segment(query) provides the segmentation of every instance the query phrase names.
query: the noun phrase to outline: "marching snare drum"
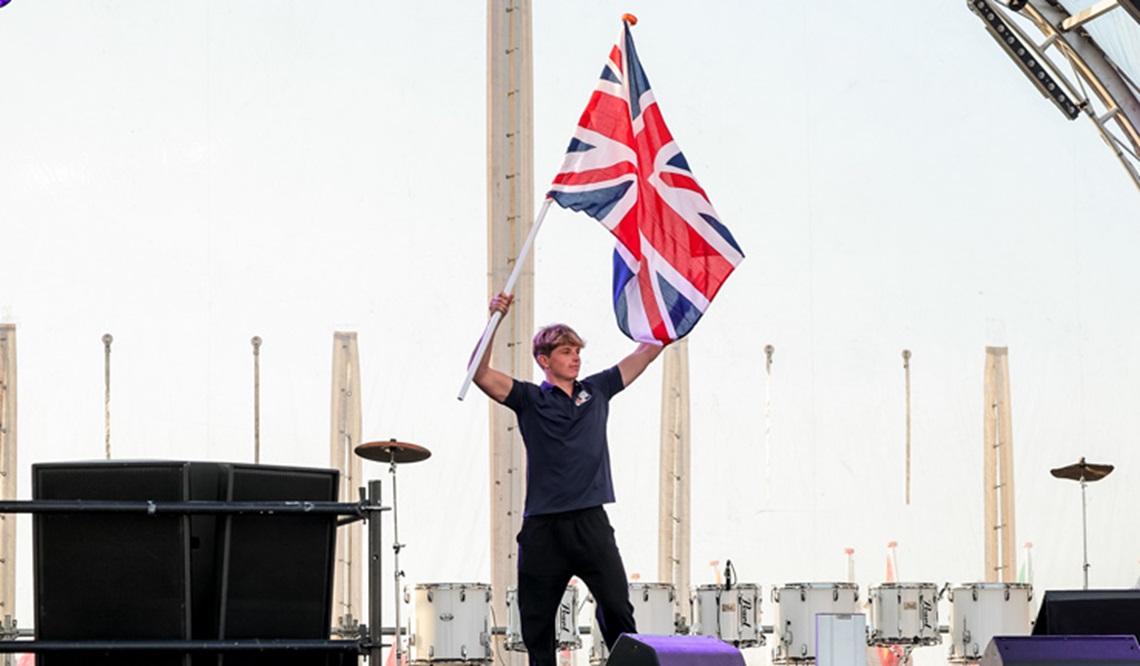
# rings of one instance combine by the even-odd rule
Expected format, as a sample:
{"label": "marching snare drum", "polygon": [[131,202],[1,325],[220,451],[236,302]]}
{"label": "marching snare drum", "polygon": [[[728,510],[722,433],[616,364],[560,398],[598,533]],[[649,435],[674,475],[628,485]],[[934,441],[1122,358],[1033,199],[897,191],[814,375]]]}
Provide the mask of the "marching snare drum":
{"label": "marching snare drum", "polygon": [[[579,649],[582,644],[577,622],[578,600],[578,588],[571,584],[566,589],[558,607],[555,623],[556,639],[558,649]],[[521,633],[521,620],[517,600],[517,589],[512,587],[507,590],[506,602],[508,613],[508,626],[504,646],[507,650],[527,652]]]}
{"label": "marching snare drum", "polygon": [[444,583],[440,584],[416,584],[414,592],[415,628],[410,644],[410,663],[462,662],[490,662],[492,658],[489,624],[491,589],[487,584],[467,584]]}
{"label": "marching snare drum", "polygon": [[858,586],[852,583],[795,583],[772,589],[772,599],[776,606],[776,620],[772,630],[777,639],[772,651],[772,660],[778,664],[798,661],[815,661],[815,631],[816,615],[823,613],[855,614],[858,597]]}
{"label": "marching snare drum", "polygon": [[1032,585],[1021,583],[974,583],[950,588],[950,598],[952,606],[949,658],[952,662],[978,661],[993,637],[1011,635],[1028,635],[1030,631],[1030,602],[1032,598]]}
{"label": "marching snare drum", "polygon": [[751,647],[764,644],[763,636],[759,629],[761,594],[759,586],[749,584],[738,584],[726,589],[723,585],[709,584],[696,587],[693,597],[693,633],[699,635],[714,636],[737,647]]}
{"label": "marching snare drum", "polygon": [[869,643],[880,646],[897,645],[933,645],[941,642],[938,623],[938,589],[935,583],[885,583],[869,589],[868,595],[871,606],[871,618],[872,630]]}
{"label": "marching snare drum", "polygon": [[660,635],[671,635],[675,633],[675,587],[670,583],[644,583],[630,583],[629,597],[634,609],[634,617],[639,634]]}
{"label": "marching snare drum", "polygon": [[[674,606],[675,596],[674,585],[665,583],[637,583],[629,583],[629,598],[634,610],[634,617],[639,634],[662,635],[672,635],[675,631]],[[604,665],[608,659],[609,653],[596,618],[596,605],[591,624],[592,645],[589,652],[589,663],[593,666]]]}

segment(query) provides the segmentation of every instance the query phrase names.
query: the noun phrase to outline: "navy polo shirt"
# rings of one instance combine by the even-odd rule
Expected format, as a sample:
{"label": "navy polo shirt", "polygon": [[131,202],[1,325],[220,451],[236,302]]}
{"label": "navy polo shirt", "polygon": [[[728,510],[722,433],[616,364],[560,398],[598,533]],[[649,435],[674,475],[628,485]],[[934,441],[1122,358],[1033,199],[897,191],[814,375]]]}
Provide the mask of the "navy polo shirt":
{"label": "navy polo shirt", "polygon": [[575,383],[573,396],[546,382],[539,385],[515,379],[510,392],[503,404],[515,412],[527,452],[527,487],[524,516],[550,514],[598,506],[615,501],[606,432],[610,398],[624,388],[620,370],[615,366]]}

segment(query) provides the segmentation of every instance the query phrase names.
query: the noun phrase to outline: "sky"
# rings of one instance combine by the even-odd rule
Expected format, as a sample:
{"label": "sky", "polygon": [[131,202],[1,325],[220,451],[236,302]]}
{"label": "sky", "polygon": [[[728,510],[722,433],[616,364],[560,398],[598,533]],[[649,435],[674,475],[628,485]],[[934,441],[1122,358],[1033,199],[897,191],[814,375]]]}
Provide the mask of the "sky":
{"label": "sky", "polygon": [[[554,173],[627,11],[638,15],[635,43],[662,112],[693,171],[747,256],[689,338],[692,431],[692,582],[713,582],[713,561],[733,560],[740,580],[763,586],[765,624],[772,622],[770,589],[794,582],[846,580],[845,548],[853,548],[861,588],[883,582],[887,542],[898,541],[899,580],[956,584],[983,580],[983,376],[986,346],[1009,347],[1018,542],[1031,542],[1037,590],[1081,587],[1081,489],[1048,473],[1079,458],[1117,465],[1112,476],[1087,488],[1091,587],[1131,587],[1140,575],[1139,413],[1140,203],[1135,186],[1085,118],[1070,123],[1023,78],[963,2],[714,2],[536,2],[533,10],[535,202]],[[253,458],[253,361],[250,337],[260,336],[261,461],[287,465],[328,466],[333,332],[358,332],[364,438],[405,440],[430,448],[433,457],[399,471],[401,560],[409,584],[489,581],[488,401],[476,392],[456,401],[468,356],[484,326],[489,290],[486,241],[486,4],[453,0],[429,3],[12,0],[0,13],[0,322],[17,326],[19,497],[30,498],[30,465],[38,463],[104,457],[104,333],[112,333],[111,440],[114,459],[249,460]],[[612,240],[588,217],[552,209],[536,242],[535,323],[569,322],[586,338],[583,373],[607,368],[633,348],[615,326],[609,296]],[[655,579],[660,369],[653,367],[613,403],[610,440],[618,502],[609,509],[629,573]],[[19,622],[32,625],[30,522],[20,520]],[[911,357],[911,499],[904,502],[906,398],[901,350]],[[388,480],[386,468],[367,462],[365,476]],[[945,654],[945,646],[918,651],[930,664]],[[762,349],[776,347],[770,376]]]}

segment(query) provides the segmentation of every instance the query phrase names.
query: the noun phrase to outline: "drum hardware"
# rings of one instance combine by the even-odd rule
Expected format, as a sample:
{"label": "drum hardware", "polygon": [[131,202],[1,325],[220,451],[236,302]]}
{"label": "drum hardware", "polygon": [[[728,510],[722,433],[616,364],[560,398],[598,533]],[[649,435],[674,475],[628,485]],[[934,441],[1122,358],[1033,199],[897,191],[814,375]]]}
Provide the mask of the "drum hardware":
{"label": "drum hardware", "polygon": [[731,588],[727,585],[703,585],[695,588],[691,600],[693,620],[692,633],[716,637],[737,647],[750,647],[764,644],[765,640],[759,624],[761,591],[758,585],[735,583]]}
{"label": "drum hardware", "polygon": [[[387,441],[378,441],[361,444],[354,449],[356,455],[369,460],[388,463],[391,477],[392,491],[393,553],[394,551],[393,568],[395,599],[395,627],[401,627],[400,595],[400,583],[405,574],[399,567],[399,552],[406,546],[398,541],[398,522],[397,463],[406,464],[426,460],[431,454],[427,448],[413,444],[400,442],[392,439]],[[397,664],[403,664],[402,638],[397,634],[395,641],[395,659]]]}
{"label": "drum hardware", "polygon": [[1075,464],[1050,470],[1051,474],[1056,478],[1076,480],[1080,483],[1081,490],[1082,508],[1083,562],[1083,589],[1088,590],[1088,573],[1089,569],[1087,541],[1087,511],[1086,490],[1087,484],[1105,478],[1114,470],[1114,466],[1109,464],[1097,464],[1087,463],[1082,456],[1079,461]]}
{"label": "drum hardware", "polygon": [[938,602],[941,596],[935,583],[885,583],[869,589],[868,600],[871,611],[871,626],[868,639],[869,644],[881,647],[892,647],[902,645],[923,646],[941,643],[938,621]]}
{"label": "drum hardware", "polygon": [[[671,583],[651,583],[629,582],[630,600],[634,607],[634,616],[640,634],[667,635],[676,630],[677,623],[673,605],[676,597],[675,589]],[[595,612],[591,622],[589,632],[592,638],[592,645],[589,652],[589,665],[594,666],[604,666],[609,656],[609,649],[598,626]],[[587,600],[594,601],[592,595],[588,595]]]}
{"label": "drum hardware", "polygon": [[738,582],[735,567],[730,559],[726,559],[724,573],[725,589],[731,589],[734,583]]}
{"label": "drum hardware", "polygon": [[674,635],[688,635],[692,632],[692,627],[681,613],[675,613],[674,618]]}
{"label": "drum hardware", "polygon": [[338,626],[332,627],[331,634],[348,639],[364,639],[368,634],[366,625],[362,624],[354,617],[350,613],[338,619]]}
{"label": "drum hardware", "polygon": [[[556,646],[558,650],[575,650],[582,647],[581,634],[584,630],[577,625],[578,612],[585,605],[578,603],[578,589],[576,585],[568,585],[556,611],[555,624]],[[505,631],[506,637],[504,644],[505,649],[511,651],[526,652],[527,650],[522,638],[521,629],[521,617],[517,609],[517,588],[512,587],[507,590],[506,604],[508,612],[508,626]],[[587,626],[586,633],[590,631]]]}
{"label": "drum hardware", "polygon": [[478,583],[440,583],[436,584],[416,584],[414,591],[415,629],[408,643],[411,649],[410,664],[452,663],[457,662],[486,663],[492,660],[491,638],[493,630],[489,625],[490,605],[492,594],[489,585]]}
{"label": "drum hardware", "polygon": [[854,583],[795,583],[772,589],[772,599],[776,606],[777,641],[773,646],[772,659],[774,663],[787,663],[815,659],[815,616],[821,613],[855,614],[859,588]]}
{"label": "drum hardware", "polygon": [[634,616],[640,633],[655,635],[672,635],[676,630],[677,625],[675,609],[676,591],[671,583],[653,583],[633,582],[629,584],[630,600],[634,608]]}
{"label": "drum hardware", "polygon": [[949,596],[952,606],[950,633],[949,661],[957,663],[978,661],[993,636],[1029,635],[1029,611],[1032,589],[1030,585],[1021,583],[975,583],[950,588]]}

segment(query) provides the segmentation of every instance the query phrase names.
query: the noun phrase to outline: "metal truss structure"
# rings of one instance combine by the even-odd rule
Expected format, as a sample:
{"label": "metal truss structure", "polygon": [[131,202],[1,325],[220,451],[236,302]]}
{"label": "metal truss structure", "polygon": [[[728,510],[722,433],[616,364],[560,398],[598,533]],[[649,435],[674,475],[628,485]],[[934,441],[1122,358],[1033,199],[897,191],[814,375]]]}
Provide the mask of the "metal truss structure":
{"label": "metal truss structure", "polygon": [[[1087,116],[1128,173],[1136,187],[1140,186],[1140,87],[1118,63],[1114,63],[1085,27],[1111,13],[1117,15],[1124,13],[1140,24],[1140,0],[1102,0],[1085,9],[1072,14],[1056,0],[967,0],[967,5],[983,22],[987,31],[1019,67],[1036,88],[1069,119],[1074,120],[1081,114]],[[1041,35],[1040,41],[1029,35],[1034,30]]]}

